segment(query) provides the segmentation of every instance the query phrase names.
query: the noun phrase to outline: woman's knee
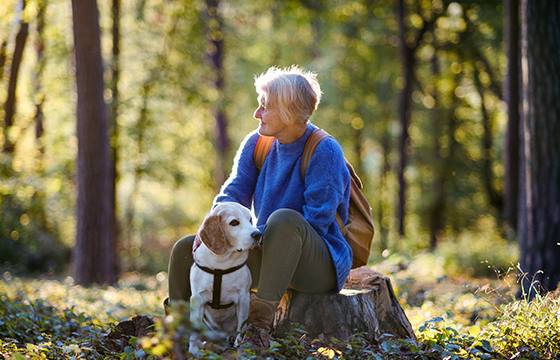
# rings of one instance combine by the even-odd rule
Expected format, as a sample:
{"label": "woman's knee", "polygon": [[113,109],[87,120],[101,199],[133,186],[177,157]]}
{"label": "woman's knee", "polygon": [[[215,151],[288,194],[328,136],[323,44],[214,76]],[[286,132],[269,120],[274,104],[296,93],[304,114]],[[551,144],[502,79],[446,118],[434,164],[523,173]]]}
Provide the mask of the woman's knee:
{"label": "woman's knee", "polygon": [[273,212],[269,217],[266,223],[267,227],[278,227],[284,229],[287,227],[296,227],[303,221],[305,221],[304,217],[298,212],[294,210],[290,209],[286,209],[282,208],[284,209],[279,209]]}
{"label": "woman's knee", "polygon": [[189,257],[192,253],[192,249],[195,235],[190,235],[185,237],[184,237],[177,241],[174,245],[171,251],[171,258],[174,259]]}
{"label": "woman's knee", "polygon": [[263,236],[263,246],[269,249],[274,246],[275,250],[278,245],[282,249],[286,248],[289,243],[298,242],[300,247],[302,246],[305,229],[304,225],[306,222],[305,218],[298,212],[290,209],[279,209],[272,213],[269,217],[267,221]]}

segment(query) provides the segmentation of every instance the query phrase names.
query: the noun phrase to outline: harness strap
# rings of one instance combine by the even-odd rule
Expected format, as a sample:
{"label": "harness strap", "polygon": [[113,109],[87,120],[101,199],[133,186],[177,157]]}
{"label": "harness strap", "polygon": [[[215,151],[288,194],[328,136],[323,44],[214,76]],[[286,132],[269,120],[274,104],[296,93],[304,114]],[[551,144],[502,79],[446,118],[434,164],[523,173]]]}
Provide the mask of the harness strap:
{"label": "harness strap", "polygon": [[217,310],[222,309],[228,308],[235,303],[231,302],[226,304],[221,304],[220,300],[221,292],[222,276],[228,274],[232,273],[240,269],[246,265],[246,262],[234,267],[225,270],[219,269],[211,269],[207,267],[202,266],[195,262],[196,266],[205,272],[214,275],[212,301],[207,303],[210,307]]}

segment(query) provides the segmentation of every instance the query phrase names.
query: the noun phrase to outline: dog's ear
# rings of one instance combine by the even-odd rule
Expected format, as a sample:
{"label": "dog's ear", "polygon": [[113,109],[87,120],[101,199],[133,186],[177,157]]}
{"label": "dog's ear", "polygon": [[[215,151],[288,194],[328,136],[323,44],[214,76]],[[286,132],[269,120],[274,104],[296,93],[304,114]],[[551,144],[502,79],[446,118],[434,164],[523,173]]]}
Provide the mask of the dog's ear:
{"label": "dog's ear", "polygon": [[228,246],[224,233],[220,224],[221,220],[220,216],[216,215],[209,215],[204,221],[199,231],[199,235],[201,239],[208,248],[213,252],[218,255],[226,253]]}

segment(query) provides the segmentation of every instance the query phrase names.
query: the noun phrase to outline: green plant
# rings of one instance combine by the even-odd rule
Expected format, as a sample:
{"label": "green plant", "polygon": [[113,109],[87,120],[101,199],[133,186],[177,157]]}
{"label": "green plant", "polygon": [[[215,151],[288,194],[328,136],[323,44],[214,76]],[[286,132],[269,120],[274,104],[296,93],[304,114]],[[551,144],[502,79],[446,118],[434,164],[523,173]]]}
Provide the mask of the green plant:
{"label": "green plant", "polygon": [[83,314],[76,314],[70,309],[59,309],[48,302],[40,299],[33,301],[21,299],[11,299],[4,295],[0,299],[0,338],[5,339],[2,343],[2,351],[10,352],[21,351],[21,344],[25,344],[25,353],[30,354],[33,358],[46,359],[65,359],[78,354],[82,357],[94,359],[99,357],[103,351],[102,347],[98,349],[95,345],[100,343],[99,339],[102,335],[102,329],[91,322],[91,319]]}
{"label": "green plant", "polygon": [[533,300],[523,299],[504,305],[501,309],[499,318],[487,329],[488,337],[503,354],[514,354],[518,352],[526,352],[542,358],[560,358],[560,291],[543,295],[537,294]]}
{"label": "green plant", "polygon": [[[188,303],[175,302],[170,309],[170,316],[162,316],[161,297],[166,290],[164,276],[147,277],[136,274],[126,274],[120,288],[85,288],[75,285],[69,280],[27,280],[6,276],[0,283],[0,352],[6,359],[145,359],[149,360],[188,357],[188,340],[192,331],[204,331],[203,325],[190,323]],[[236,349],[227,341],[213,340],[214,345],[200,354],[201,359],[352,359],[398,360],[405,359],[560,359],[560,292],[538,296],[532,301],[505,296],[486,279],[482,287],[472,279],[467,287],[464,278],[458,286],[451,286],[454,278],[423,283],[423,292],[431,291],[418,306],[406,306],[407,315],[424,319],[416,332],[418,340],[398,339],[388,335],[382,336],[378,344],[373,344],[367,340],[366,334],[356,333],[347,340],[331,339],[314,339],[302,328],[284,337],[275,339],[270,348],[264,350]],[[142,338],[129,337],[127,345],[117,349],[112,346],[108,335],[116,324],[140,314],[152,317],[155,322],[154,333]],[[402,277],[411,275],[402,271],[391,276],[402,285]],[[482,321],[482,312],[489,312]]]}

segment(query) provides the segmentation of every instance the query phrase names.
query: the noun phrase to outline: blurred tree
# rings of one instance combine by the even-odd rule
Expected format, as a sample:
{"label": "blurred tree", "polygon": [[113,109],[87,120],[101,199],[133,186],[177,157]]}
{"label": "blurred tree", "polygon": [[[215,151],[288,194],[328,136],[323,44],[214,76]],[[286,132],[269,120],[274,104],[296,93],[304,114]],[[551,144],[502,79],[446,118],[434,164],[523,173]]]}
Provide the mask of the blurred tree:
{"label": "blurred tree", "polygon": [[438,242],[438,238],[442,237],[444,223],[443,216],[445,209],[445,192],[444,185],[445,179],[444,160],[441,156],[440,134],[442,133],[443,123],[440,99],[437,83],[441,78],[441,66],[436,52],[434,50],[431,61],[432,83],[431,87],[432,91],[431,95],[434,100],[434,105],[431,111],[433,139],[433,165],[434,169],[433,194],[434,194],[432,204],[429,213],[430,241],[430,249],[435,250]]}
{"label": "blurred tree", "polygon": [[1,45],[0,46],[0,79],[3,79],[4,69],[7,57],[7,46],[8,44],[7,39],[5,40],[3,40]]}
{"label": "blurred tree", "polygon": [[26,0],[21,0],[21,9],[17,12],[18,14],[20,26],[15,41],[15,45],[11,61],[9,82],[8,85],[8,93],[6,101],[4,105],[5,116],[4,121],[4,138],[3,151],[7,153],[13,153],[14,151],[16,140],[12,139],[11,140],[10,131],[14,123],[14,118],[16,110],[16,98],[18,77],[20,68],[22,62],[24,49],[29,32],[29,25],[24,16],[23,15],[26,5]]}
{"label": "blurred tree", "polygon": [[507,75],[506,73],[504,88],[504,98],[506,102],[508,119],[504,145],[504,157],[503,159],[505,172],[504,177],[504,217],[509,226],[515,230],[517,229],[519,182],[519,93],[519,22],[519,0],[504,0],[504,35],[505,51],[508,62]]}
{"label": "blurred tree", "polygon": [[[114,209],[112,213],[113,219],[114,241],[115,248],[114,255],[118,256],[118,249],[120,245],[120,226],[117,215],[118,210],[117,205],[117,186],[119,178],[118,168],[119,154],[119,128],[117,120],[119,113],[119,106],[120,102],[119,97],[120,59],[120,18],[121,0],[112,0],[111,16],[112,22],[112,48],[111,71],[111,78],[109,86],[111,93],[111,98],[109,108],[109,132],[110,146],[111,168],[111,202]],[[115,264],[119,269],[119,262],[116,257]]]}
{"label": "blurred tree", "polygon": [[397,0],[397,15],[399,31],[399,43],[403,82],[403,86],[400,94],[398,110],[400,129],[401,132],[398,145],[399,159],[399,165],[397,171],[397,177],[399,185],[399,192],[396,213],[396,217],[399,224],[398,231],[400,236],[405,235],[405,216],[406,188],[405,171],[408,164],[408,159],[410,152],[410,141],[409,130],[411,111],[411,99],[415,78],[414,73],[416,65],[416,61],[415,56],[425,33],[432,25],[435,19],[432,13],[428,19],[420,17],[425,13],[420,11],[416,14],[420,19],[420,29],[414,31],[407,26],[406,17],[407,11],[404,0]]}
{"label": "blurred tree", "polygon": [[209,42],[207,49],[207,56],[212,75],[214,86],[217,93],[217,101],[212,105],[215,121],[215,137],[214,141],[218,155],[215,173],[215,185],[216,189],[220,188],[226,179],[228,169],[226,165],[229,163],[229,151],[231,142],[227,131],[228,127],[228,122],[225,110],[226,96],[225,92],[224,41],[224,29],[222,17],[219,11],[219,0],[206,0],[206,12],[208,28],[206,36]]}
{"label": "blurred tree", "polygon": [[323,25],[322,14],[325,8],[325,2],[320,0],[300,0],[302,6],[308,9],[310,16],[310,23],[312,30],[312,41],[309,47],[309,55],[311,60],[316,59],[320,56],[321,52],[321,42],[322,34],[324,33],[323,29]]}
{"label": "blurred tree", "polygon": [[560,280],[560,196],[560,122],[560,53],[560,2],[553,0],[521,0],[521,77],[522,81],[521,146],[521,168],[518,230],[518,234],[521,251],[520,258],[520,268],[524,274],[521,292],[531,298],[541,291],[551,291],[557,288]]}
{"label": "blurred tree", "polygon": [[493,122],[485,103],[485,87],[480,80],[482,72],[477,64],[473,64],[474,73],[473,78],[475,87],[481,99],[480,104],[481,121],[483,132],[481,144],[481,173],[484,185],[490,205],[499,210],[503,209],[503,200],[502,195],[494,186],[492,165],[493,159],[491,152],[493,147],[493,137],[492,132]]}
{"label": "blurred tree", "polygon": [[[395,216],[399,193],[399,95],[405,84],[399,55],[399,23],[394,0],[319,1],[315,0],[266,1],[200,0],[159,1],[99,0],[103,52],[107,53],[105,100],[110,103],[110,125],[118,118],[118,132],[110,135],[114,151],[118,148],[118,189],[115,193],[123,228],[119,253],[125,271],[163,271],[172,241],[197,227],[210,206],[216,187],[222,184],[216,168],[229,170],[232,159],[231,147],[220,150],[218,136],[237,144],[256,125],[251,115],[256,105],[253,78],[271,65],[286,66],[296,64],[318,73],[324,94],[322,102],[312,121],[335,135],[362,178],[375,213],[380,249],[410,253],[435,245],[437,239],[454,242],[465,231],[494,231],[496,227],[475,228],[482,217],[497,218],[487,189],[501,190],[503,113],[499,95],[503,56],[501,49],[501,0],[470,1],[403,0],[406,44],[414,51],[414,71],[409,94],[407,161],[401,180],[406,180],[405,238],[401,237]],[[7,240],[15,228],[20,234],[19,242],[30,241],[19,219],[25,211],[32,225],[39,217],[27,212],[23,193],[44,194],[44,201],[34,203],[44,207],[47,230],[60,228],[60,236],[69,247],[76,238],[75,208],[75,154],[78,148],[75,136],[74,91],[72,45],[67,36],[72,24],[66,15],[67,0],[49,0],[43,33],[46,46],[41,59],[39,31],[29,33],[37,46],[37,57],[24,55],[19,77],[17,122],[11,129],[11,139],[19,139],[13,155],[0,160],[3,168],[10,168],[0,185],[0,193],[20,195],[5,198],[2,209],[19,209],[9,217],[17,227],[6,229]],[[18,0],[5,0],[8,6],[0,7],[0,41],[5,41],[4,52],[8,52],[5,69],[8,75],[20,20],[14,22]],[[39,154],[33,140],[32,124],[41,124],[39,106],[48,130],[42,133],[44,173],[35,168]],[[39,30],[41,0],[27,0],[25,19]],[[223,116],[225,126],[218,132],[218,117]],[[2,102],[6,99],[7,88],[0,87]],[[117,30],[122,40],[110,36]]]}
{"label": "blurred tree", "polygon": [[405,22],[406,10],[404,0],[397,0],[397,9],[400,43],[399,41],[403,81],[404,86],[401,91],[398,111],[399,115],[400,131],[401,131],[398,148],[399,154],[399,166],[397,172],[397,176],[399,187],[398,200],[396,208],[396,218],[398,222],[398,232],[401,237],[405,234],[404,229],[405,208],[406,184],[404,176],[408,160],[408,155],[407,153],[410,139],[408,130],[410,119],[410,107],[412,90],[414,73],[414,52],[418,45],[418,36],[410,41],[410,46],[407,40],[407,27]]}
{"label": "blurred tree", "polygon": [[483,4],[433,1],[420,3],[406,2],[410,14],[406,21],[413,30],[407,38],[414,45],[414,34],[424,28],[426,22],[432,22],[423,35],[415,56],[414,86],[412,90],[411,117],[409,124],[410,141],[408,145],[409,163],[406,170],[406,185],[410,190],[406,198],[407,204],[408,228],[413,220],[429,231],[429,245],[433,250],[437,245],[438,239],[453,239],[455,235],[476,224],[481,214],[490,211],[497,214],[501,208],[499,166],[500,145],[494,140],[499,134],[499,102],[501,98],[501,84],[496,75],[500,65],[499,52],[493,51],[500,46],[500,28],[491,20],[499,11],[499,1],[488,1]]}
{"label": "blurred tree", "polygon": [[101,56],[99,18],[96,0],[72,0],[74,39],[76,63],[76,78],[78,94],[77,107],[78,170],[77,227],[76,242],[73,255],[73,268],[75,280],[80,284],[87,285],[92,283],[105,284],[115,284],[117,280],[114,255],[113,208],[111,201],[111,174],[110,163],[107,108],[104,99],[103,65]]}
{"label": "blurred tree", "polygon": [[48,1],[49,0],[39,1],[38,7],[39,6],[37,18],[35,46],[37,59],[36,68],[34,75],[34,99],[36,111],[35,114],[35,136],[37,145],[39,149],[39,154],[41,158],[37,160],[40,162],[39,167],[42,171],[43,166],[42,161],[42,157],[45,148],[43,142],[44,124],[44,111],[45,95],[43,87],[43,75],[46,62],[45,55],[45,36],[44,32],[45,24],[45,17]]}

